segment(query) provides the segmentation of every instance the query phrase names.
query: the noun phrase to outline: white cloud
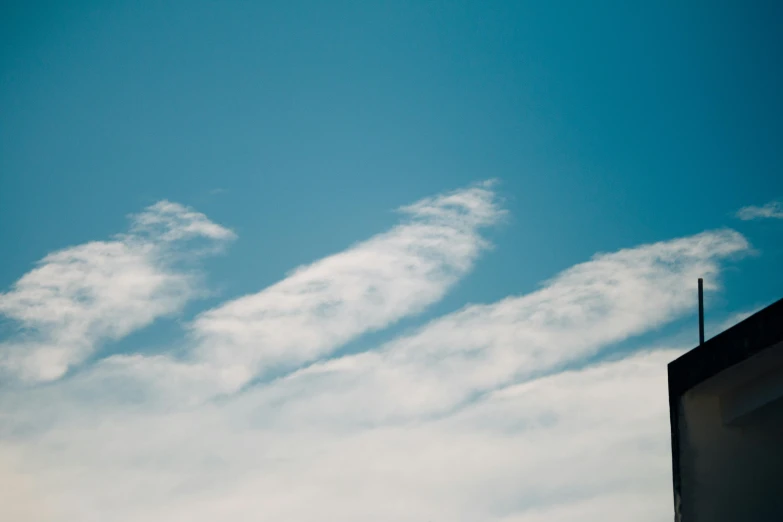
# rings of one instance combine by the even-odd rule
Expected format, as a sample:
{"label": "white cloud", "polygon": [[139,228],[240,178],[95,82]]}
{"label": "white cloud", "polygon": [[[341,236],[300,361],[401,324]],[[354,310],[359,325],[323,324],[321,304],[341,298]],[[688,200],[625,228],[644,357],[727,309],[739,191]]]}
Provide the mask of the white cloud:
{"label": "white cloud", "polygon": [[44,502],[41,501],[45,493],[36,487],[34,475],[23,470],[24,466],[20,456],[20,448],[15,445],[4,442],[0,439],[0,515],[4,520],[26,522],[44,522],[51,519],[53,514],[48,511]]}
{"label": "white cloud", "polygon": [[[296,399],[287,409],[269,414],[301,418],[300,406],[319,418],[344,418],[347,411],[371,412],[372,419],[362,418],[362,422],[379,422],[445,413],[480,393],[523,379],[549,372],[571,362],[583,360],[595,354],[603,347],[660,326],[695,309],[695,281],[704,276],[706,289],[715,289],[720,259],[747,251],[749,245],[741,235],[732,231],[722,230],[597,256],[558,275],[540,290],[521,297],[511,297],[490,305],[474,305],[434,321],[413,334],[396,340],[375,351],[321,363],[301,371],[281,382]],[[310,412],[313,403],[319,406]]]}
{"label": "white cloud", "polygon": [[162,201],[132,217],[132,231],[108,241],[97,241],[64,249],[47,256],[33,269],[16,282],[9,292],[0,294],[0,313],[18,323],[22,329],[16,337],[0,344],[0,371],[10,372],[26,380],[50,380],[59,378],[72,366],[83,361],[103,342],[121,338],[163,316],[176,312],[199,292],[196,276],[192,271],[178,268],[180,241],[195,239],[207,240],[213,248],[234,237],[231,231],[210,221],[203,215],[178,204]]}
{"label": "white cloud", "polygon": [[139,236],[147,236],[154,241],[163,241],[170,242],[201,237],[216,240],[222,241],[235,239],[235,234],[230,230],[210,221],[205,215],[179,204],[163,200],[149,207],[143,212],[133,217],[132,233]]}
{"label": "white cloud", "polygon": [[776,201],[772,201],[762,206],[747,206],[740,209],[736,214],[737,217],[742,220],[771,219],[783,219],[783,203]]}
{"label": "white cloud", "polygon": [[[293,273],[279,284],[206,313],[195,320],[192,358],[182,362],[165,355],[111,357],[59,382],[0,393],[0,485],[24,476],[24,488],[11,496],[0,490],[0,519],[27,512],[46,520],[122,522],[287,520],[510,522],[668,520],[672,517],[666,377],[665,365],[682,351],[661,348],[612,362],[591,363],[591,358],[612,343],[654,329],[693,310],[696,278],[704,276],[708,289],[717,289],[722,260],[749,250],[746,240],[734,231],[715,231],[601,255],[561,273],[533,293],[460,310],[369,352],[318,362],[275,380],[247,387],[243,392],[203,401],[234,381],[223,372],[238,371],[239,381],[274,364],[298,365],[328,356],[341,344],[367,330],[381,328],[439,298],[452,282],[467,271],[484,245],[476,230],[498,218],[492,193],[481,187],[413,204],[411,220],[391,231]],[[231,349],[222,360],[212,350]]]}
{"label": "white cloud", "polygon": [[259,372],[289,367],[324,356],[362,333],[383,328],[405,316],[417,313],[442,298],[446,291],[470,270],[478,256],[488,245],[480,234],[481,229],[496,222],[503,215],[488,182],[478,186],[426,199],[399,210],[409,217],[404,223],[342,252],[297,269],[285,279],[263,291],[234,300],[199,315],[193,323],[192,333],[197,340],[195,359],[218,367],[235,386],[240,386]]}
{"label": "white cloud", "polygon": [[[605,522],[609,521],[662,522],[671,520],[674,516],[671,512],[672,496],[668,488],[658,487],[654,492],[648,491],[644,492],[634,491],[608,494],[540,508],[505,517],[499,522]],[[663,479],[658,482],[663,483]]]}
{"label": "white cloud", "polygon": [[[31,435],[14,449],[25,469],[16,469],[30,478],[29,490],[40,497],[5,498],[0,510],[25,510],[30,502],[46,505],[52,520],[111,521],[229,520],[242,521],[265,519],[297,522],[330,519],[362,522],[366,520],[557,521],[567,512],[575,521],[577,506],[591,506],[593,521],[603,509],[604,521],[625,521],[644,506],[652,510],[637,520],[664,520],[671,516],[665,364],[681,352],[660,351],[594,367],[535,380],[495,392],[447,418],[364,427],[336,416],[330,428],[303,415],[296,426],[267,417],[271,408],[287,408],[286,403],[270,403],[250,416],[245,407],[260,390],[251,390],[249,396],[192,409],[154,412],[124,408],[96,414],[85,411],[54,429]],[[637,500],[641,506],[610,505],[617,498]]]}

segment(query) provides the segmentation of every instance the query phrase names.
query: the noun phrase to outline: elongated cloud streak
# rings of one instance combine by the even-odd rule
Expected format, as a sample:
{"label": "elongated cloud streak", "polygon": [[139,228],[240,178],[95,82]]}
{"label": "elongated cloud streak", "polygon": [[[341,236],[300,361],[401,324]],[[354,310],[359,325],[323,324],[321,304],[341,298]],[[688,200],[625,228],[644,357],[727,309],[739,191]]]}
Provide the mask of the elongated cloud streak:
{"label": "elongated cloud streak", "polygon": [[[393,341],[379,350],[325,362],[303,370],[281,383],[296,399],[283,414],[298,418],[296,400],[307,401],[306,408],[319,418],[351,418],[350,412],[362,411],[373,418],[362,417],[361,422],[382,422],[445,413],[477,394],[585,359],[605,346],[657,327],[689,311],[693,303],[693,282],[704,276],[707,289],[715,288],[720,260],[745,251],[750,247],[742,235],[729,230],[721,230],[602,255],[561,273],[539,291],[520,297],[512,297],[490,305],[474,305],[434,321],[412,335]],[[304,396],[299,392],[305,389],[311,392]]]}
{"label": "elongated cloud streak", "polygon": [[502,215],[489,183],[426,199],[401,209],[409,218],[406,222],[347,250],[298,269],[282,281],[260,292],[237,299],[200,315],[192,326],[198,345],[196,359],[214,366],[238,386],[264,370],[289,367],[324,356],[361,333],[382,328],[441,299],[447,290],[470,270],[477,257],[487,244],[480,234],[481,229],[496,222]]}
{"label": "elongated cloud streak", "polygon": [[17,337],[0,345],[0,371],[17,375],[26,380],[50,380],[60,378],[70,366],[78,364],[95,351],[101,342],[119,339],[161,317],[177,311],[198,292],[198,284],[192,271],[179,267],[179,251],[184,241],[199,241],[214,249],[235,236],[231,231],[210,221],[203,215],[176,203],[162,201],[133,217],[131,232],[109,241],[97,241],[65,249],[47,256],[39,262],[37,267],[22,277],[8,293],[0,294],[0,314],[17,321],[23,330]]}
{"label": "elongated cloud streak", "polygon": [[744,220],[773,219],[783,219],[783,204],[779,201],[772,201],[762,206],[749,206],[741,208],[736,214],[739,219]]}

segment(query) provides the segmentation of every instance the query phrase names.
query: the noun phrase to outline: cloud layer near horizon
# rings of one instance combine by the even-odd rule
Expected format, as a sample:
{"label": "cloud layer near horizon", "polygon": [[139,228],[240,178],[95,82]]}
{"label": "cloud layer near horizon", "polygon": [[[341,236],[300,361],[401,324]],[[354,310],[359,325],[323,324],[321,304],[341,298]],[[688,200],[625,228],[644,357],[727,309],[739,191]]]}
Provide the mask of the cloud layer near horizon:
{"label": "cloud layer near horizon", "polygon": [[[600,362],[601,353],[619,341],[653,330],[689,312],[692,280],[705,276],[708,290],[717,290],[723,262],[750,250],[745,238],[732,230],[719,230],[598,255],[557,275],[534,292],[457,310],[364,353],[333,357],[337,348],[366,332],[381,329],[438,301],[456,281],[468,273],[487,244],[480,231],[503,216],[491,185],[484,184],[420,201],[401,210],[408,216],[395,228],[295,271],[272,287],[226,302],[197,316],[186,333],[183,358],[167,353],[106,356],[46,386],[6,386],[0,398],[0,518],[19,520],[147,521],[276,520],[502,521],[619,520],[661,521],[671,518],[665,364],[683,351],[662,342],[610,362]],[[35,331],[38,338],[16,337],[2,345],[3,351],[39,351],[38,343],[82,336],[67,364],[77,364],[98,347],[177,309],[201,290],[193,271],[176,260],[191,239],[208,242],[204,254],[233,237],[232,232],[190,209],[166,202],[149,208],[116,243],[145,245],[156,254],[108,264],[113,279],[134,281],[140,266],[151,267],[150,278],[180,277],[185,283],[175,292],[153,285],[139,295],[118,293],[104,315],[93,316],[81,309],[79,290],[110,284],[100,262],[83,263],[79,276],[47,293],[39,270],[52,265],[69,274],[83,246],[67,250],[66,270],[50,255],[4,295],[0,311]],[[57,321],[45,320],[58,309],[57,298],[80,311]],[[64,374],[39,369],[27,378],[56,379]],[[253,383],[252,378],[272,373],[278,377]],[[135,312],[141,304],[155,314]]]}

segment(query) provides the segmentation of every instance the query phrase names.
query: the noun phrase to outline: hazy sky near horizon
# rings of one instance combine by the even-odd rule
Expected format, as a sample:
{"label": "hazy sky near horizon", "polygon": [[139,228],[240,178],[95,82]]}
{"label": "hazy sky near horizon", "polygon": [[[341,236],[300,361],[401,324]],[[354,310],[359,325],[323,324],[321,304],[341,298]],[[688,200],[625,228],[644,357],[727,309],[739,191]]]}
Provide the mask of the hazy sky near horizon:
{"label": "hazy sky near horizon", "polygon": [[707,10],[671,2],[640,7],[621,2],[207,2],[5,2],[0,12],[0,518],[27,521],[315,520],[512,521],[670,520],[672,513],[665,364],[695,344],[696,278],[706,279],[708,332],[713,334],[783,296],[783,195],[782,6],[776,2],[718,2]]}

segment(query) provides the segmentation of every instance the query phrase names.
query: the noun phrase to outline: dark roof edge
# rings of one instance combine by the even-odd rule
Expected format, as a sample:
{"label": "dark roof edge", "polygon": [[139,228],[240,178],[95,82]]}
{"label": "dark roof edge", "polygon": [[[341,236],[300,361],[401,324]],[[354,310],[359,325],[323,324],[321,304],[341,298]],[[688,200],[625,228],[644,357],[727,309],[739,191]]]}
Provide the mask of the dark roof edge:
{"label": "dark roof edge", "polygon": [[783,340],[783,298],[772,304],[712,338],[668,364],[669,393],[678,396],[703,381]]}

